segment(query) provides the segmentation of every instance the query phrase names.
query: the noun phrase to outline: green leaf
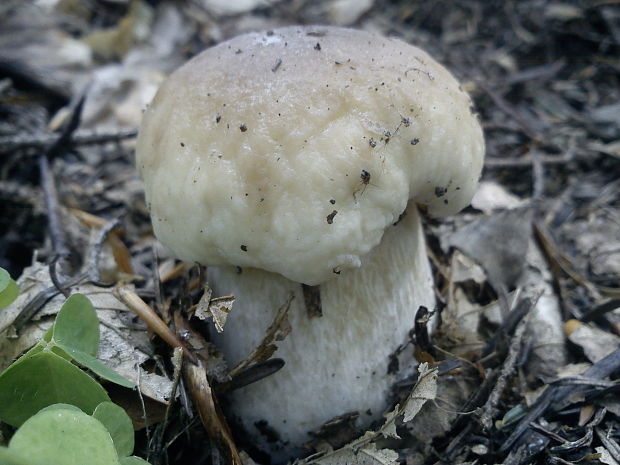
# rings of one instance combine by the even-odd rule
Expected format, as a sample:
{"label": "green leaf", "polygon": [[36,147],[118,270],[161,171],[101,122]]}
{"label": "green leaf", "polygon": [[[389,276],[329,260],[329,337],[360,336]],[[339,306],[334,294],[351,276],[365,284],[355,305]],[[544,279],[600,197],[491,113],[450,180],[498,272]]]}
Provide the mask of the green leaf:
{"label": "green leaf", "polygon": [[42,342],[49,342],[52,340],[54,328],[54,325],[51,325],[45,333],[42,338]]}
{"label": "green leaf", "polygon": [[0,447],[0,465],[36,465],[31,461],[23,457],[19,456],[14,452],[5,447]]}
{"label": "green leaf", "polygon": [[38,412],[37,413],[43,412],[44,411],[58,409],[73,410],[81,412],[81,409],[73,405],[64,403],[56,403],[42,409]]}
{"label": "green leaf", "polygon": [[32,347],[24,354],[14,362],[13,361],[13,365],[20,363],[25,360],[42,351],[47,347],[46,343],[42,341],[40,341]]}
{"label": "green leaf", "polygon": [[111,402],[103,402],[97,406],[92,416],[103,424],[107,429],[110,434],[119,457],[124,457],[128,456],[133,452],[134,446],[134,432],[133,425],[131,420],[123,408]]}
{"label": "green leaf", "polygon": [[126,457],[120,458],[120,465],[150,465],[150,463],[143,459],[136,456],[128,456],[130,457]]}
{"label": "green leaf", "polygon": [[96,419],[80,411],[64,408],[52,408],[40,412],[33,416],[24,423],[13,436],[9,444],[9,452],[28,459],[33,465],[120,465],[114,444],[110,435],[103,424]]}
{"label": "green leaf", "polygon": [[81,294],[73,294],[64,303],[55,320],[53,332],[52,341],[60,345],[95,356],[97,355],[99,344],[99,322],[96,311],[88,298]]}
{"label": "green leaf", "polygon": [[[57,347],[66,353],[70,357],[82,366],[89,369],[97,375],[102,378],[122,386],[132,389],[136,386],[133,383],[119,374],[91,355],[81,351],[73,349],[64,345],[64,344],[57,343]],[[62,356],[64,354],[58,354]]]}
{"label": "green leaf", "polygon": [[38,411],[50,405],[58,403],[66,403],[78,407],[86,413],[91,414],[99,403],[110,400],[105,390],[90,376],[68,361],[48,350],[44,350],[28,357],[23,357],[4,371],[0,376],[0,420],[14,426],[19,426]]}
{"label": "green leaf", "polygon": [[19,288],[14,280],[12,280],[8,272],[4,269],[0,267],[0,309],[8,306],[15,300],[19,293]]}

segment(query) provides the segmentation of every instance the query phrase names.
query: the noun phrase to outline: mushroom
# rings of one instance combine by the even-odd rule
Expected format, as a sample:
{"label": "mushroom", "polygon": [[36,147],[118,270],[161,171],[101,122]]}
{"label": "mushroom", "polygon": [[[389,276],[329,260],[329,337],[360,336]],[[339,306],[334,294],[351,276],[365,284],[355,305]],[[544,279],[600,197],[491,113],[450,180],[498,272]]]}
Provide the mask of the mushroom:
{"label": "mushroom", "polygon": [[208,265],[208,280],[216,292],[238,296],[223,333],[215,337],[232,366],[247,356],[263,337],[280,306],[294,295],[288,314],[291,331],[278,345],[277,356],[286,361],[281,371],[232,393],[230,410],[257,444],[280,460],[298,452],[310,432],[337,415],[357,410],[361,427],[382,416],[394,382],[412,373],[415,366],[411,345],[405,348],[419,306],[434,307],[433,283],[416,203],[436,217],[454,213],[470,203],[484,162],[484,139],[470,99],[452,75],[422,50],[395,39],[345,28],[296,26],[240,36],[206,50],[173,73],[162,86],[144,116],[138,140],[136,162],[143,179],[155,233],[179,258]]}

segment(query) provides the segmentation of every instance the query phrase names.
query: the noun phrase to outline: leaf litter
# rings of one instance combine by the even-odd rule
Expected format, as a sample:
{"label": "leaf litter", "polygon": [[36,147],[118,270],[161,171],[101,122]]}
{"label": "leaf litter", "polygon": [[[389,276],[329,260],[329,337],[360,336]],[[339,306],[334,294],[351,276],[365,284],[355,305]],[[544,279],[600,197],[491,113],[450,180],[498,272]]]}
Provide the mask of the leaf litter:
{"label": "leaf litter", "polygon": [[[92,299],[102,323],[100,359],[140,385],[146,404],[150,396],[168,405],[173,375],[170,347],[152,334],[101,282],[78,281],[58,290],[51,280],[53,250],[46,224],[45,195],[37,181],[34,158],[53,144],[82,91],[87,97],[79,125],[49,162],[59,190],[59,209],[72,262],[60,267],[60,284],[93,266],[86,250],[99,242],[94,224],[87,225],[77,211],[92,214],[103,220],[96,228],[119,218],[121,230],[98,251],[100,277],[109,284],[122,279],[151,306],[164,323],[173,327],[174,311],[200,304],[191,320],[192,330],[214,322],[223,330],[232,299],[206,296],[200,274],[180,264],[154,242],[140,183],[133,169],[132,152],[141,112],[164,76],[186,59],[207,46],[247,30],[268,29],[293,22],[330,24],[337,22],[395,35],[423,47],[452,70],[471,94],[486,134],[487,156],[481,187],[468,210],[448,220],[427,219],[426,231],[435,268],[439,318],[429,339],[434,356],[424,351],[436,378],[436,394],[412,398],[420,388],[413,378],[394,386],[394,404],[383,424],[334,450],[320,442],[323,463],[591,463],[620,461],[617,389],[620,325],[620,235],[618,83],[620,16],[613,2],[543,2],[528,0],[498,4],[494,2],[361,2],[351,10],[344,1],[234,2],[191,1],[181,6],[164,2],[99,2],[93,11],[77,2],[62,0],[44,2],[8,1],[0,7],[0,153],[3,159],[0,175],[0,200],[10,213],[0,216],[0,264],[19,280],[22,293],[12,306],[0,312],[0,365],[4,367],[42,337],[64,300],[59,291],[83,292]],[[166,425],[165,444],[149,444],[149,450],[172,463],[193,463],[206,452],[214,464],[221,459],[193,417],[190,394],[182,388],[172,401],[181,406]],[[187,341],[204,362],[215,399],[233,387],[225,364],[207,343],[190,334]],[[287,331],[277,323],[237,376],[270,363],[276,368],[277,342]],[[402,423],[409,400],[412,406],[427,400],[412,421]],[[244,463],[267,463],[261,455],[239,453]],[[221,422],[208,434],[233,439]],[[174,269],[160,281],[155,271],[163,262]],[[141,414],[141,403],[132,398],[126,405]],[[18,319],[25,307],[37,309],[27,318]],[[588,429],[587,414],[601,421]],[[420,340],[412,343],[420,354]],[[346,420],[333,428],[347,428]]]}

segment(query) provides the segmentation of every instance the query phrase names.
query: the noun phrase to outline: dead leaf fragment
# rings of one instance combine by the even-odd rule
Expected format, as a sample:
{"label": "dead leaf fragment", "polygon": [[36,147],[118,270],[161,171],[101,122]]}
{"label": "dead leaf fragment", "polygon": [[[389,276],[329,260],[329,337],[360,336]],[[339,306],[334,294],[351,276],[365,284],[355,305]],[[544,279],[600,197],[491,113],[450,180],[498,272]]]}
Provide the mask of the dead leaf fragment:
{"label": "dead leaf fragment", "polygon": [[305,463],[309,465],[315,464],[318,465],[398,465],[398,453],[390,449],[377,449],[375,444],[372,443],[364,447],[358,449],[348,448],[343,448],[316,460],[308,462],[299,462],[300,465]]}
{"label": "dead leaf fragment", "polygon": [[235,301],[235,297],[233,295],[211,298],[212,294],[211,288],[207,285],[206,285],[202,296],[195,310],[195,316],[202,320],[212,319],[217,332],[219,333],[223,332],[226,321]]}
{"label": "dead leaf fragment", "polygon": [[495,211],[505,209],[512,209],[520,206],[524,203],[520,198],[507,191],[503,186],[495,182],[489,181],[481,182],[471,202],[472,206],[486,214],[490,214]]}
{"label": "dead leaf fragment", "polygon": [[602,463],[608,465],[619,465],[619,464],[613,457],[605,447],[601,446],[595,448],[596,452],[601,456],[597,459]]}
{"label": "dead leaf fragment", "polygon": [[513,288],[521,275],[526,263],[526,255],[531,234],[531,226],[532,210],[526,207],[521,207],[482,217],[467,225],[448,237],[442,240],[442,244],[445,248],[456,247],[478,263],[484,268],[491,284],[496,290]]}
{"label": "dead leaf fragment", "polygon": [[620,337],[606,331],[604,331],[588,324],[581,324],[574,328],[567,338],[575,344],[579,345],[583,350],[587,358],[594,363],[602,359],[614,351],[620,344]]}
{"label": "dead leaf fragment", "polygon": [[414,387],[410,395],[403,406],[403,413],[404,411],[403,422],[410,422],[417,414],[425,403],[429,400],[435,400],[437,393],[437,383],[438,371],[435,369],[429,369],[428,364],[421,364],[418,369],[419,375],[418,381]]}

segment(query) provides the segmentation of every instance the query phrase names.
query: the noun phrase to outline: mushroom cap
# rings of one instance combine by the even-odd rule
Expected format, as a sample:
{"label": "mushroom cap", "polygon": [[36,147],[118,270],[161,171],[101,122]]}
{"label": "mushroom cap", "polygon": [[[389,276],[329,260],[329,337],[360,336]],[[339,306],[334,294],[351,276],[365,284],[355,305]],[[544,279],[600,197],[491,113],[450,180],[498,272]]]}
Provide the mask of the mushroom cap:
{"label": "mushroom cap", "polygon": [[471,100],[451,74],[423,51],[401,41],[358,30],[332,27],[297,26],[238,36],[202,52],[172,74],[162,86],[145,114],[138,139],[135,161],[145,183],[146,197],[157,237],[182,259],[210,265],[231,265],[260,268],[281,274],[294,281],[314,285],[328,280],[345,269],[360,266],[362,257],[379,243],[386,227],[397,221],[411,199],[427,207],[430,214],[438,216],[454,213],[470,203],[483,165],[484,139]]}

